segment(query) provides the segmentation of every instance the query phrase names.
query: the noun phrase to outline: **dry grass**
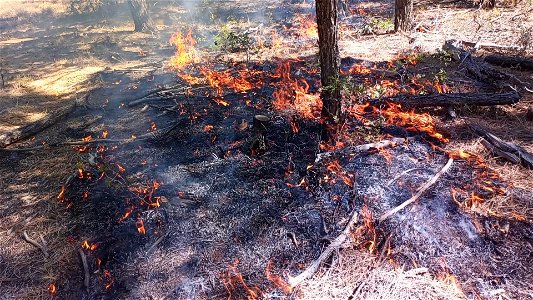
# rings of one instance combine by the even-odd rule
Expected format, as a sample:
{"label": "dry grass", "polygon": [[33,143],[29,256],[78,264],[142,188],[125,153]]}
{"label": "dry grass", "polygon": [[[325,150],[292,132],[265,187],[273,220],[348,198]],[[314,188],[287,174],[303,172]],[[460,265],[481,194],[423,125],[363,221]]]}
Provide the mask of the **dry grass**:
{"label": "dry grass", "polygon": [[20,18],[29,19],[36,15],[43,14],[47,14],[53,16],[57,16],[63,14],[67,12],[68,7],[65,1],[59,0],[2,0],[2,5],[0,5],[0,16],[3,18]]}
{"label": "dry grass", "polygon": [[328,268],[322,268],[322,271],[306,282],[297,291],[299,299],[385,299],[389,300],[396,299],[464,299],[460,287],[449,277],[439,280],[423,272],[417,275],[418,269],[409,270],[395,269],[385,261],[378,260],[375,256],[352,249],[347,249],[340,252],[332,267]]}

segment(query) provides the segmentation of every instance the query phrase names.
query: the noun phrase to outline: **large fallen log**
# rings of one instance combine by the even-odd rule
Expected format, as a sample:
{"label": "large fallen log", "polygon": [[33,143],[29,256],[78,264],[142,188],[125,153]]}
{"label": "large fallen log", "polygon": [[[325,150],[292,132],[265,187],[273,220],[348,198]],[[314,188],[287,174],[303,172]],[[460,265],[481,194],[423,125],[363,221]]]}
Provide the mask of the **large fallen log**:
{"label": "large fallen log", "polygon": [[[54,111],[49,113],[41,119],[11,131],[4,134],[0,135],[0,148],[4,148],[9,145],[32,136],[47,128],[56,123],[75,110],[79,105],[79,101],[74,101]],[[88,95],[85,98],[85,102],[87,101]]]}
{"label": "large fallen log", "polygon": [[533,169],[533,155],[523,148],[515,144],[508,142],[504,141],[489,131],[479,126],[475,125],[471,125],[472,130],[490,144],[482,143],[492,152],[514,163],[520,162],[525,167]]}
{"label": "large fallen log", "polygon": [[524,70],[533,70],[533,58],[527,58],[513,57],[498,55],[490,55],[484,58],[485,61],[491,64],[500,66],[505,67],[516,68]]}
{"label": "large fallen log", "polygon": [[515,91],[504,93],[457,93],[422,95],[402,95],[370,100],[370,103],[375,105],[385,102],[391,102],[401,104],[402,106],[415,107],[428,107],[441,106],[445,107],[467,105],[483,106],[504,105],[508,105],[518,103],[521,97],[519,93]]}

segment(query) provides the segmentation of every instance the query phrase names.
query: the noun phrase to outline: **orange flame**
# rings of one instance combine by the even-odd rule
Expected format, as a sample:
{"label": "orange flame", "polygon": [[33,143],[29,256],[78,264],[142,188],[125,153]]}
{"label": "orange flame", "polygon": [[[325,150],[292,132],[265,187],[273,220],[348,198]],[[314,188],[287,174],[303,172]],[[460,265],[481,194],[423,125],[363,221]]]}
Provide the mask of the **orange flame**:
{"label": "orange flame", "polygon": [[82,248],[86,249],[87,250],[93,251],[97,249],[97,243],[92,243],[94,244],[89,243],[86,239],[82,244]]}
{"label": "orange flame", "polygon": [[288,294],[292,292],[292,288],[290,284],[289,284],[285,281],[279,276],[275,274],[272,274],[271,270],[272,264],[272,260],[268,260],[265,271],[265,275],[269,281],[273,282],[275,286],[282,290],[286,293]]}
{"label": "orange flame", "polygon": [[146,235],[145,226],[144,228],[144,223],[141,217],[138,217],[136,221],[136,223],[137,229],[139,233],[144,235],[145,233]]}
{"label": "orange flame", "polygon": [[108,130],[104,130],[102,133],[102,138],[105,139],[107,138],[108,134]]}
{"label": "orange flame", "polygon": [[328,170],[332,173],[341,178],[346,185],[352,188],[354,184],[352,179],[349,174],[346,174],[346,173],[340,165],[338,161],[336,160],[332,162],[327,165],[326,169]]}
{"label": "orange flame", "polygon": [[120,219],[119,217],[119,222],[121,222],[128,218],[132,213],[135,207],[134,206],[130,206],[125,212],[123,216]]}
{"label": "orange flame", "polygon": [[316,21],[314,20],[314,16],[310,16],[298,15],[296,17],[296,23],[299,24],[298,31],[298,35],[302,37],[309,38],[318,38],[318,29]]}
{"label": "orange flame", "polygon": [[106,281],[104,286],[106,290],[107,289],[110,289],[112,286],[114,281],[109,270],[103,270],[103,276],[105,280]]}
{"label": "orange flame", "polygon": [[58,202],[62,203],[65,199],[65,192],[66,192],[64,184],[63,186],[62,184],[61,189],[57,197]]}
{"label": "orange flame", "polygon": [[53,297],[55,297],[57,294],[57,288],[55,284],[56,283],[50,283],[47,288],[49,294]]}
{"label": "orange flame", "polygon": [[237,266],[240,260],[236,259],[233,264],[229,266],[228,271],[221,274],[221,279],[224,286],[228,295],[228,300],[235,299],[241,299],[242,297],[237,296],[232,298],[232,294],[238,292],[243,289],[246,294],[246,299],[250,300],[254,300],[259,299],[262,295],[262,291],[257,287],[249,287],[245,281],[241,273],[238,271]]}
{"label": "orange flame", "polygon": [[292,79],[290,74],[291,70],[290,61],[280,62],[273,77],[281,79],[273,93],[274,99],[273,104],[276,109],[281,110],[289,109],[295,111],[300,116],[307,118],[314,119],[320,117],[320,111],[322,108],[322,103],[318,94],[308,94],[309,85],[305,79]]}
{"label": "orange flame", "polygon": [[118,169],[121,174],[126,172],[126,169],[124,167],[117,163],[117,165],[116,163]]}
{"label": "orange flame", "polygon": [[178,32],[172,35],[170,39],[170,44],[176,47],[175,55],[171,58],[169,62],[169,66],[175,69],[182,69],[187,65],[195,61],[196,52],[195,48],[196,42],[192,35],[192,31],[190,28],[187,34],[184,38],[181,32]]}

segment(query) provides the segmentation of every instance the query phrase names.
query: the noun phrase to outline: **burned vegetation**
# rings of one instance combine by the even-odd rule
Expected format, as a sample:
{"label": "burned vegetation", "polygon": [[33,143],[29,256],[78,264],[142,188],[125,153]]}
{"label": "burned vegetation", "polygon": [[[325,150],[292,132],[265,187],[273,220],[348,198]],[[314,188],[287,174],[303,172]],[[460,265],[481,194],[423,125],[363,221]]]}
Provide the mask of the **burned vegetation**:
{"label": "burned vegetation", "polygon": [[[107,49],[89,63],[106,63],[90,77],[76,83],[79,93],[53,85],[61,76],[41,81],[56,88],[45,93],[32,84],[15,84],[16,76],[9,77],[2,89],[6,115],[17,110],[12,103],[30,95],[39,101],[58,92],[66,101],[53,106],[39,119],[0,128],[1,211],[0,290],[6,299],[489,299],[526,299],[532,295],[533,193],[531,182],[533,123],[527,120],[531,104],[530,46],[502,47],[496,43],[470,43],[449,32],[437,44],[426,37],[439,26],[422,3],[413,12],[420,17],[404,41],[391,31],[394,3],[346,1],[339,23],[340,55],[338,76],[321,86],[314,1],[277,1],[273,4],[233,2],[173,2],[142,7],[150,16],[150,32],[127,35],[109,30],[116,24],[109,22],[99,29],[73,25],[81,34],[57,42],[65,47],[92,42],[90,50]],[[334,135],[325,140],[322,92],[341,96],[342,112]],[[20,50],[36,51],[30,41],[14,50],[10,41],[0,43],[15,63]],[[446,4],[452,16],[479,12],[460,3]],[[125,9],[117,15],[126,18],[141,0],[114,4]],[[35,36],[48,50],[56,48],[47,36]],[[501,15],[508,20],[525,17],[517,13],[529,9],[525,3],[515,15]],[[15,39],[20,35],[18,25],[4,29]],[[440,48],[431,52],[417,44],[427,42]],[[350,49],[356,43],[369,43],[365,49]],[[379,49],[384,42],[395,54]],[[76,19],[64,18],[65,27]]]}

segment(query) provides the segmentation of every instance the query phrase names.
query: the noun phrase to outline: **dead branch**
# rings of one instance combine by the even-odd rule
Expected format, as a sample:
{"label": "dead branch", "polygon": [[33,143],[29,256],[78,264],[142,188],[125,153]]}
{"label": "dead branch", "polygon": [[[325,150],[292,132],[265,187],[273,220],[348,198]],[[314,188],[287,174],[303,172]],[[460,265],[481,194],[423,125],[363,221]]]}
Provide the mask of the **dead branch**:
{"label": "dead branch", "polygon": [[518,103],[521,97],[519,93],[515,91],[511,92],[503,93],[457,93],[422,95],[401,95],[390,97],[369,100],[369,102],[375,105],[385,102],[391,102],[400,104],[404,106],[413,107],[430,107],[441,106],[446,107],[468,105],[482,106],[507,105]]}
{"label": "dead branch", "polygon": [[388,211],[378,218],[378,222],[382,222],[397,212],[401,210],[410,204],[414,202],[426,191],[434,184],[435,184],[438,179],[449,169],[453,162],[453,158],[451,156],[448,161],[442,169],[431,178],[419,189],[415,195],[398,206]]}
{"label": "dead branch", "polygon": [[324,260],[326,260],[333,252],[338,250],[345,242],[349,237],[350,231],[353,225],[357,222],[358,218],[358,213],[354,210],[351,217],[342,233],[334,240],[328,246],[315,261],[312,262],[310,266],[301,273],[295,277],[289,277],[288,283],[290,284],[291,288],[293,288],[299,285],[305,280],[315,274],[318,269]]}
{"label": "dead branch", "polygon": [[84,271],[84,286],[88,294],[89,291],[89,287],[90,277],[89,269],[86,256],[82,249],[80,248],[78,248],[78,252],[79,252],[83,267]]}
{"label": "dead branch", "polygon": [[533,59],[529,58],[512,57],[499,55],[491,55],[484,58],[485,61],[491,64],[511,68],[518,68],[524,70],[533,70]]}
{"label": "dead branch", "polygon": [[155,241],[153,245],[152,244],[148,250],[147,249],[147,254],[151,253],[157,246],[159,244],[164,240],[168,233],[166,233],[160,237]]}
{"label": "dead branch", "polygon": [[494,153],[510,161],[515,163],[517,162],[528,168],[533,168],[533,155],[523,148],[513,143],[507,142],[501,139],[489,131],[477,125],[471,125],[472,130],[477,134],[486,140],[491,146],[487,147],[489,145],[485,144],[483,145]]}
{"label": "dead branch", "polygon": [[40,249],[46,259],[47,257],[48,259],[49,255],[47,251],[46,246],[45,244],[42,245],[40,244],[36,241],[30,238],[26,232],[25,230],[23,233],[23,237],[25,241]]}
{"label": "dead branch", "polygon": [[[9,145],[21,140],[25,139],[38,133],[56,123],[72,112],[81,104],[77,101],[73,101],[73,102],[52,112],[51,112],[41,119],[16,129],[10,132],[0,135],[0,148],[4,148]],[[85,103],[89,95],[88,93],[85,98]]]}
{"label": "dead branch", "polygon": [[462,66],[464,66],[470,74],[474,75],[480,81],[492,84],[496,81],[506,80],[510,78],[510,76],[491,67],[485,63],[479,63],[474,59],[470,53],[466,52],[463,48],[463,44],[461,41],[451,40],[447,40],[442,48],[447,51],[452,55],[453,59],[460,62]]}
{"label": "dead branch", "polygon": [[384,140],[372,143],[360,145],[352,146],[328,152],[318,153],[314,163],[318,163],[323,160],[326,159],[348,155],[371,150],[372,149],[381,149],[390,147],[394,147],[399,144],[407,143],[414,140],[414,138],[393,138],[388,140]]}
{"label": "dead branch", "polygon": [[157,141],[162,139],[167,136],[172,132],[188,118],[181,118],[176,122],[172,125],[165,128],[156,130],[142,135],[125,139],[95,139],[87,141],[67,141],[54,144],[42,145],[34,147],[26,148],[0,148],[0,152],[28,152],[40,150],[50,148],[54,148],[62,146],[82,146],[94,144],[115,144],[124,145],[132,143],[147,141]]}

